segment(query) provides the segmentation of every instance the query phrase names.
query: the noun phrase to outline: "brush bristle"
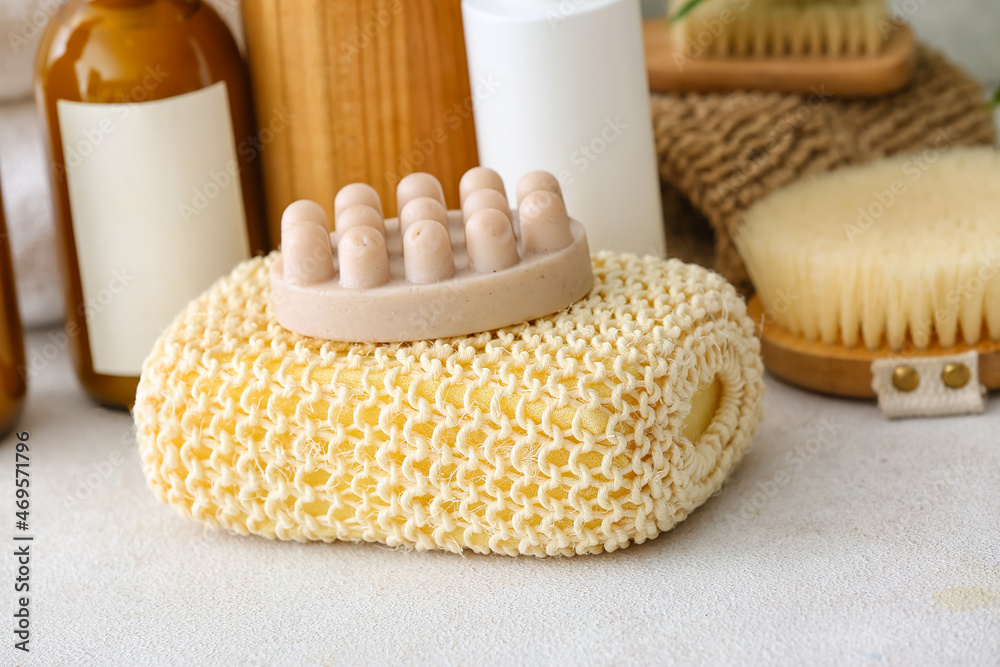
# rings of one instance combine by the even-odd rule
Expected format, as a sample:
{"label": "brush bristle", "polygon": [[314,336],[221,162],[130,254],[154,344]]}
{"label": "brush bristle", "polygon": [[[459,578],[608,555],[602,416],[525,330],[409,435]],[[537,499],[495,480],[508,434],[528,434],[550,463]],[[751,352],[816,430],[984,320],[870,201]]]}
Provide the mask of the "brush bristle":
{"label": "brush bristle", "polygon": [[689,57],[752,58],[777,57],[874,57],[882,51],[887,41],[883,30],[891,21],[887,0],[723,0],[707,0],[673,25],[683,53]]}
{"label": "brush bristle", "polygon": [[828,173],[775,192],[750,208],[735,240],[766,311],[767,320],[809,340],[854,347],[861,343],[874,350],[886,343],[895,352],[911,345],[923,350],[935,340],[943,347],[952,347],[961,339],[973,346],[985,337],[1000,341],[1000,154],[989,147],[894,158]]}

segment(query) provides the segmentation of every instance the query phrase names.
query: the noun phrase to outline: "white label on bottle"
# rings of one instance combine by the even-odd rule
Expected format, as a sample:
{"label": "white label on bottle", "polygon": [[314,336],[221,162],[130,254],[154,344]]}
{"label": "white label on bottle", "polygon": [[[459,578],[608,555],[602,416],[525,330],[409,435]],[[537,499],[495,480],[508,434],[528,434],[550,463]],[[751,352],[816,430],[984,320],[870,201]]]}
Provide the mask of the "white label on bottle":
{"label": "white label on bottle", "polygon": [[99,375],[136,376],[158,337],[185,305],[251,254],[226,83],[221,82],[199,91],[163,100],[133,104],[98,104],[58,101],[58,111],[66,165],[66,173],[93,368]]}

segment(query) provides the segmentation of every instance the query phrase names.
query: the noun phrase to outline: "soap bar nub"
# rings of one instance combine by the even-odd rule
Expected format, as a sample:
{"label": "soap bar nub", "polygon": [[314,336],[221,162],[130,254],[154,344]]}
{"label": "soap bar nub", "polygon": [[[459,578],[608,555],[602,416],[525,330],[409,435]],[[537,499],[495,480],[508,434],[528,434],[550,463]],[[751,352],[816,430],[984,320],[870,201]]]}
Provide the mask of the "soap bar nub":
{"label": "soap bar nub", "polygon": [[277,321],[286,329],[305,336],[351,343],[388,343],[456,337],[515,325],[561,311],[588,294],[595,283],[584,226],[569,217],[556,178],[544,172],[530,172],[518,185],[519,212],[511,212],[503,182],[494,170],[478,167],[467,172],[460,182],[461,210],[447,211],[441,182],[428,173],[415,173],[403,178],[397,189],[400,217],[384,220],[382,204],[372,187],[354,183],[340,190],[335,200],[334,230],[331,235],[324,210],[313,202],[301,201],[290,205],[282,219],[282,255],[271,266],[272,307]]}
{"label": "soap bar nub", "polygon": [[573,240],[571,232],[562,221],[568,216],[561,197],[548,191],[540,190],[526,196],[519,207],[521,233],[525,251],[530,254],[539,254],[555,252],[572,245]]}
{"label": "soap bar nub", "polygon": [[517,188],[518,205],[520,206],[528,195],[538,191],[547,191],[559,196],[562,199],[563,195],[561,187],[555,176],[548,172],[542,171],[534,171],[524,175],[519,181]]}
{"label": "soap bar nub", "polygon": [[491,169],[483,167],[477,167],[467,171],[461,180],[459,185],[461,203],[464,207],[465,201],[475,192],[482,190],[493,190],[503,195],[506,200],[507,195],[505,187],[502,179],[497,172]]}

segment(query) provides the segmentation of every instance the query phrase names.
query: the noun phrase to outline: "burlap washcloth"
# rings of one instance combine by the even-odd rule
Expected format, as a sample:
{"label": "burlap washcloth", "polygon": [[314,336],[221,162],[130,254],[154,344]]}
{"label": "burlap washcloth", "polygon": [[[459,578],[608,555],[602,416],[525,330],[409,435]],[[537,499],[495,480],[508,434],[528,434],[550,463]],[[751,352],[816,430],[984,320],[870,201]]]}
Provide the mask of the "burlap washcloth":
{"label": "burlap washcloth", "polygon": [[705,262],[705,251],[699,251],[700,243],[710,236],[705,217],[715,233],[714,268],[746,292],[750,287],[746,270],[732,242],[731,233],[741,222],[744,212],[763,197],[802,178],[850,164],[859,164],[900,153],[924,153],[914,159],[933,161],[939,151],[952,147],[995,144],[995,128],[980,85],[939,55],[922,48],[914,81],[904,91],[876,100],[833,99],[819,86],[810,95],[755,92],[712,94],[653,95],[652,109],[656,136],[671,254],[690,261]]}

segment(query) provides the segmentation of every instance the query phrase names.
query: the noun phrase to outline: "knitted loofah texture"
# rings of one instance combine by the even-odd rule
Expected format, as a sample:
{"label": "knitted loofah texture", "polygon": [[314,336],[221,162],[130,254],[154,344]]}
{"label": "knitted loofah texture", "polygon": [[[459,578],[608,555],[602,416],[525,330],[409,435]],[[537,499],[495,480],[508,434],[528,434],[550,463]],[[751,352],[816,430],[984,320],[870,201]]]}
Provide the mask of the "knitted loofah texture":
{"label": "knitted loofah texture", "polygon": [[596,553],[643,542],[674,526],[715,493],[746,451],[761,416],[762,370],[758,344],[742,298],[719,275],[680,262],[605,253],[594,257],[596,285],[590,295],[563,313],[503,330],[454,339],[393,345],[352,345],[305,338],[282,329],[271,316],[268,273],[273,257],[249,260],[191,304],[164,333],[145,365],[134,411],[145,474],[158,497],[191,518],[236,532],[289,540],[368,541],[420,549],[545,556]]}

